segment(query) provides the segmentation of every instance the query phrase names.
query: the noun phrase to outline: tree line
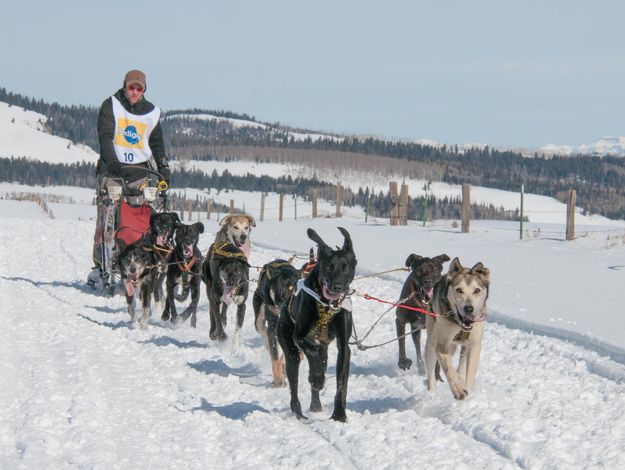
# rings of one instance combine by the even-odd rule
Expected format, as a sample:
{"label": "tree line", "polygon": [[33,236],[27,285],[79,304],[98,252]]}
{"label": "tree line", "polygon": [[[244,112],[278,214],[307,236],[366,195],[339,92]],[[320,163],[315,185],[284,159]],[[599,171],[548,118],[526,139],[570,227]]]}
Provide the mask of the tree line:
{"label": "tree line", "polygon": [[[222,110],[189,109],[163,112],[162,125],[169,156],[173,159],[217,160],[248,159],[265,162],[300,162],[323,171],[332,168],[339,172],[359,168],[384,176],[393,167],[407,178],[419,178],[455,184],[463,183],[517,192],[523,184],[526,192],[550,196],[565,203],[569,190],[577,190],[577,204],[588,213],[596,213],[612,218],[625,218],[625,158],[585,156],[543,158],[536,155],[530,158],[516,152],[482,147],[460,149],[456,146],[436,146],[410,142],[389,141],[373,138],[330,136],[320,139],[296,139],[290,131],[307,132],[303,130],[257,121],[253,116]],[[96,132],[97,108],[82,106],[64,106],[22,96],[0,88],[0,101],[42,113],[48,117],[46,125],[51,133],[91,147],[98,151]],[[202,114],[246,120],[252,125],[244,127],[235,126],[231,122],[203,119]]]}
{"label": "tree line", "polygon": [[[311,189],[317,189],[319,198],[334,202],[336,194],[336,185],[310,178],[293,177],[289,175],[275,178],[265,175],[259,176],[248,173],[244,175],[233,175],[227,170],[220,174],[215,169],[210,175],[197,170],[182,170],[173,172],[170,183],[172,188],[181,187],[199,189],[233,190],[267,192],[296,195],[306,201],[310,201]],[[21,157],[0,158],[0,181],[30,185],[60,185],[95,188],[97,184],[94,164],[89,162],[79,162],[71,164],[40,162]],[[462,204],[460,198],[438,198],[430,195],[427,199],[423,197],[409,198],[408,219],[420,221],[425,214],[429,220],[442,218],[451,219],[460,219]],[[392,201],[389,192],[380,192],[376,195],[368,188],[360,188],[357,192],[343,187],[341,205],[368,207],[370,216],[385,218],[390,216]],[[489,205],[472,204],[472,219],[518,220],[520,214]],[[194,205],[196,211],[204,203],[197,200]]]}

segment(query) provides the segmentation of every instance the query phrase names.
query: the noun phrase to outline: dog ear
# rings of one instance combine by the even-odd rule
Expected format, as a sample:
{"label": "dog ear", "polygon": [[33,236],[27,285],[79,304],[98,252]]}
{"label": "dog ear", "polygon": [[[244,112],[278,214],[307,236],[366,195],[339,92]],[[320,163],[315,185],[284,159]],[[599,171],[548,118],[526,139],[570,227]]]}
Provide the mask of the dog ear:
{"label": "dog ear", "polygon": [[171,216],[173,217],[174,225],[180,223],[180,219],[178,213],[176,212],[170,212]]}
{"label": "dog ear", "polygon": [[458,257],[455,257],[451,263],[448,274],[448,277],[451,277],[461,272],[463,268]]}
{"label": "dog ear", "polygon": [[200,234],[204,232],[204,227],[203,223],[199,222],[198,222],[194,224],[198,230]]}
{"label": "dog ear", "polygon": [[230,214],[221,219],[221,221],[219,223],[220,227],[221,226],[228,224],[232,216]]}
{"label": "dog ear", "polygon": [[451,259],[448,255],[444,254],[440,255],[439,255],[433,258],[433,261],[442,267],[443,264]]}
{"label": "dog ear", "polygon": [[474,274],[479,275],[483,281],[487,284],[491,283],[490,282],[490,270],[484,266],[481,262],[477,262],[471,269],[470,272]]}
{"label": "dog ear", "polygon": [[314,229],[308,228],[307,231],[308,238],[317,243],[318,247],[318,251],[331,251],[331,249],[320,237]]}
{"label": "dog ear", "polygon": [[339,230],[343,235],[345,239],[343,244],[342,251],[347,252],[352,252],[353,254],[353,245],[350,234],[349,234],[347,230],[342,227],[338,227]]}
{"label": "dog ear", "polygon": [[248,220],[251,227],[255,227],[256,225],[256,224],[255,220],[253,216],[249,215],[246,214],[245,216]]}
{"label": "dog ear", "polygon": [[413,261],[417,261],[422,258],[422,257],[413,253],[414,254],[410,254],[408,258],[406,259],[405,264],[406,267],[411,267]]}
{"label": "dog ear", "polygon": [[150,216],[150,218],[149,223],[150,227],[154,227],[154,220],[156,216],[159,213],[153,212],[152,212]]}

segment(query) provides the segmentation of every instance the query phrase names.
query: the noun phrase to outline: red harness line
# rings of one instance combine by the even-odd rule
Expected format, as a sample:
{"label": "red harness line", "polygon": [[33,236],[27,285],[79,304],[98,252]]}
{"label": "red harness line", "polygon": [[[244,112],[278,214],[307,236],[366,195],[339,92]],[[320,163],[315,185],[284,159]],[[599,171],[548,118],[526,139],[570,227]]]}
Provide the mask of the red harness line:
{"label": "red harness line", "polygon": [[373,300],[390,305],[404,308],[410,310],[435,317],[439,316],[438,314],[422,309],[415,307],[409,306],[404,304],[392,302],[377,298],[366,293],[363,296],[365,300]]}

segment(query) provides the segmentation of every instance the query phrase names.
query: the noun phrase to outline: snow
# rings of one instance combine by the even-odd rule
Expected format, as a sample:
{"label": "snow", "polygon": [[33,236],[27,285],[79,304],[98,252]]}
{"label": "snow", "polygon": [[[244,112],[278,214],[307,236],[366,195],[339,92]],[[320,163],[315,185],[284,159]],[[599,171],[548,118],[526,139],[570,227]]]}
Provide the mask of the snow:
{"label": "snow", "polygon": [[[424,227],[412,221],[407,227],[390,227],[385,219],[365,221],[357,216],[258,222],[252,234],[251,264],[257,267],[275,258],[307,253],[312,242],[305,237],[306,227],[314,227],[330,246],[343,243],[337,226],[346,227],[353,237],[360,276],[400,267],[411,252],[429,256],[446,253],[468,265],[481,261],[492,270],[489,317],[475,391],[463,402],[454,401],[446,383],[430,394],[414,368],[404,372],[397,367],[397,343],[362,351],[353,346],[346,425],[329,420],[335,389],[335,347],[331,347],[328,374],[320,413],[308,413],[311,421],[299,422],[290,413],[288,388],[271,389],[271,364],[260,337],[254,329],[250,294],[240,349],[232,350],[234,312],[230,310],[225,344],[208,340],[208,306],[204,291],[200,300],[197,330],[185,324],[175,329],[161,322],[155,311],[146,332],[131,329],[123,297],[101,297],[85,287],[94,222],[68,218],[47,219],[43,211],[33,212],[33,203],[0,200],[0,291],[4,313],[4,326],[0,332],[0,391],[4,401],[0,413],[0,468],[166,469],[171,468],[403,468],[422,465],[432,468],[622,468],[625,463],[625,320],[615,310],[625,274],[625,242],[607,245],[604,232],[593,231],[571,242],[542,238],[520,240],[505,222],[473,222],[467,235],[442,222]],[[405,273],[395,272],[354,281],[354,321],[360,337],[388,307],[363,299],[364,292],[386,300],[397,300]],[[393,311],[384,316],[365,343],[375,345],[395,337]],[[205,253],[219,227],[213,215],[199,242]],[[305,408],[309,402],[305,363],[301,365],[299,395]],[[408,353],[414,360],[414,351],[408,341]]]}
{"label": "snow", "polygon": [[23,109],[17,106],[10,106],[6,103],[0,101],[0,158],[23,157],[54,163],[73,163],[79,161],[91,161],[95,163],[98,157],[95,151],[82,144],[75,145],[69,140],[57,137],[45,132],[44,127],[47,117],[41,114]]}
{"label": "snow", "polygon": [[[0,469],[59,469],[354,468],[514,469],[625,468],[625,318],[620,311],[620,291],[625,281],[625,222],[578,215],[575,241],[564,242],[563,205],[550,198],[526,194],[526,208],[532,210],[521,241],[516,222],[472,221],[470,233],[460,233],[455,221],[411,222],[405,227],[389,227],[387,219],[365,218],[360,208],[343,208],[343,217],[337,219],[331,202],[320,201],[320,217],[312,220],[309,202],[297,201],[287,197],[284,222],[277,221],[277,194],[267,194],[264,221],[259,218],[260,194],[237,191],[174,189],[190,198],[209,197],[228,205],[230,199],[256,217],[250,262],[255,268],[277,257],[305,256],[313,243],[304,235],[312,226],[330,246],[343,244],[338,225],[350,231],[358,260],[353,306],[355,326],[360,337],[383,316],[364,344],[376,345],[395,338],[394,313],[385,305],[363,299],[364,292],[389,301],[398,299],[405,272],[375,273],[403,267],[408,254],[458,256],[465,266],[481,261],[493,272],[487,323],[476,387],[465,401],[455,402],[446,383],[430,394],[414,368],[404,372],[397,367],[397,346],[395,342],[363,351],[353,346],[345,425],[329,420],[335,391],[336,348],[331,346],[322,413],[308,413],[307,363],[301,365],[299,395],[310,421],[299,422],[290,413],[288,388],[271,388],[271,364],[261,338],[254,329],[250,294],[239,350],[232,346],[234,311],[229,311],[228,340],[219,344],[208,339],[208,302],[201,292],[197,330],[185,324],[175,328],[161,322],[159,312],[154,311],[147,331],[131,329],[124,298],[99,296],[86,287],[94,225],[93,190],[58,186],[41,188],[0,182],[0,299],[4,313],[0,338]],[[28,124],[0,115],[0,154],[11,156],[20,146],[19,128],[28,132],[32,159],[69,162],[79,158],[37,140],[47,135],[36,128],[39,117],[28,114]],[[227,164],[231,174],[297,174],[314,170],[275,165],[253,166],[249,163]],[[472,187],[472,196],[516,208],[517,194]],[[207,226],[199,245],[205,254],[219,227],[216,215],[195,214]],[[34,202],[11,199],[34,193],[47,197],[49,214]],[[370,186],[371,181],[355,173],[342,175],[351,185]],[[221,170],[220,162],[195,162],[206,171]],[[432,183],[431,195],[460,189]],[[417,194],[424,181],[409,181],[411,194]],[[19,108],[0,105],[0,112],[19,113]],[[408,340],[407,353],[414,361],[414,350]],[[387,181],[376,183],[386,191]]]}

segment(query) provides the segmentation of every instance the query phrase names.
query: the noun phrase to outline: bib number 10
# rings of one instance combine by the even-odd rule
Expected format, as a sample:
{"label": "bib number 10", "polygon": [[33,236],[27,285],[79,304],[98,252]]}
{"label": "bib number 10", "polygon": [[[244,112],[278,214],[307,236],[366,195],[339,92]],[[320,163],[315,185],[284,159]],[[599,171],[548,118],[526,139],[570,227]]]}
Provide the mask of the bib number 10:
{"label": "bib number 10", "polygon": [[125,162],[130,163],[132,163],[134,160],[134,154],[131,152],[124,152],[124,156]]}

